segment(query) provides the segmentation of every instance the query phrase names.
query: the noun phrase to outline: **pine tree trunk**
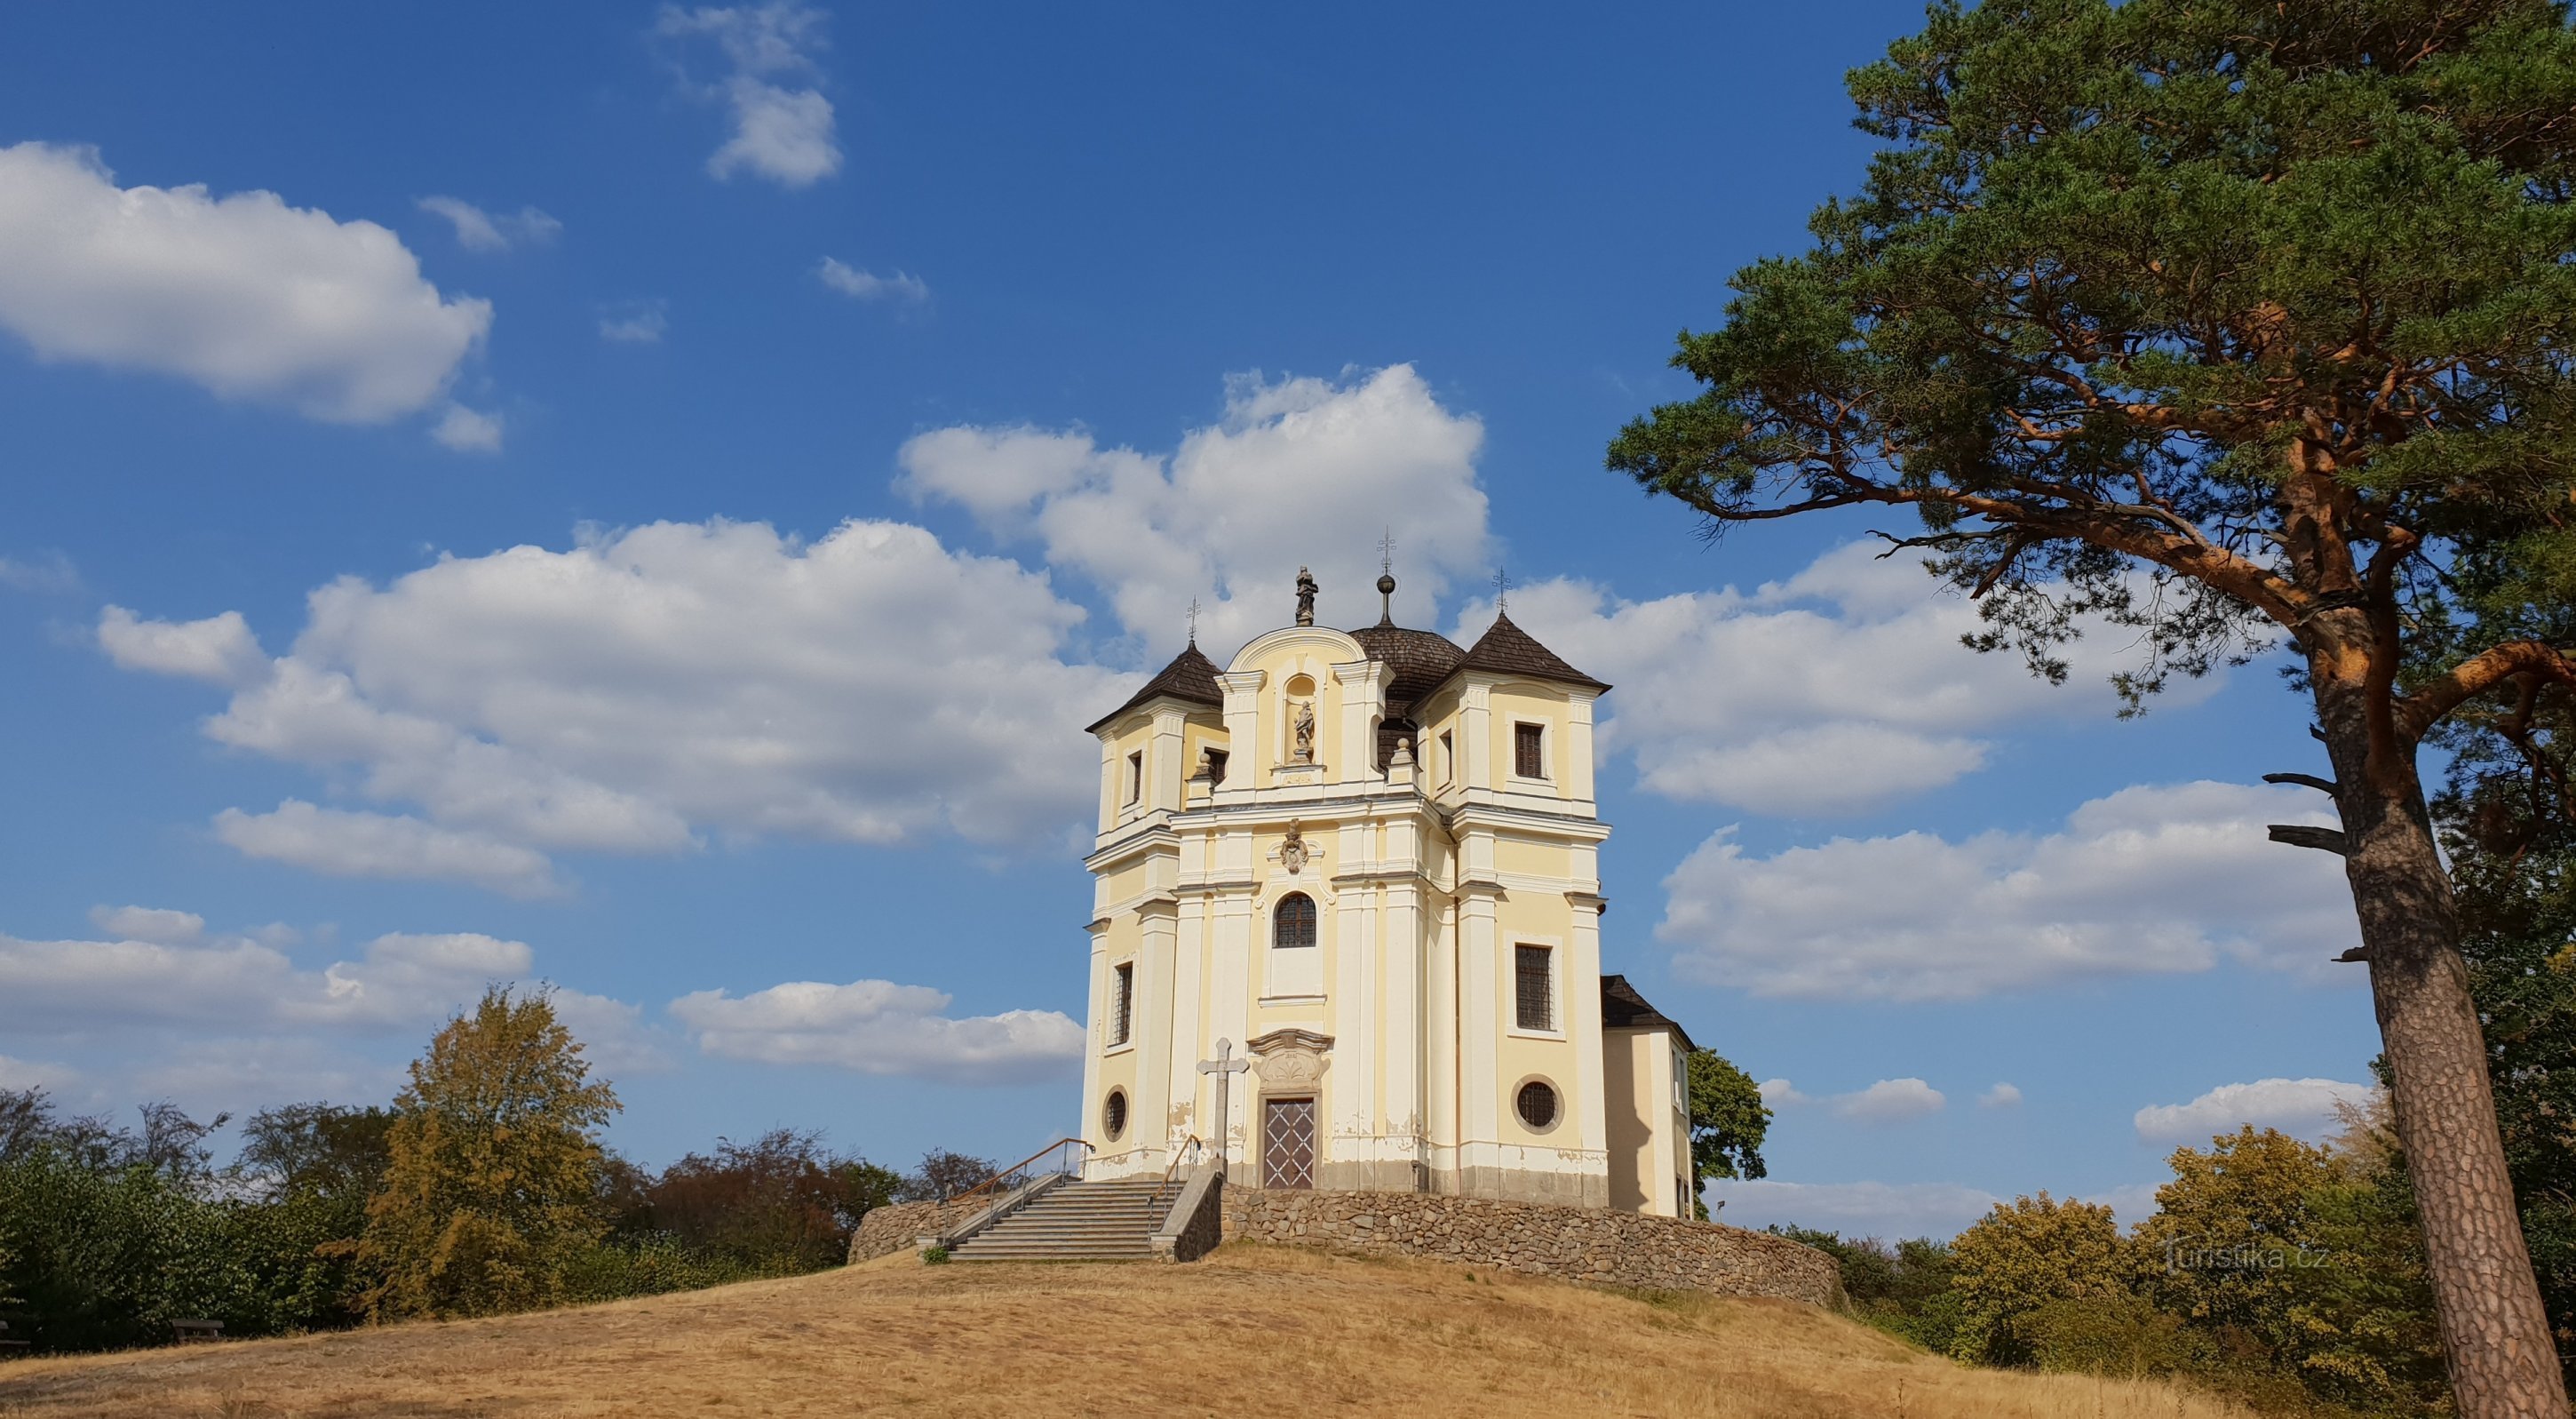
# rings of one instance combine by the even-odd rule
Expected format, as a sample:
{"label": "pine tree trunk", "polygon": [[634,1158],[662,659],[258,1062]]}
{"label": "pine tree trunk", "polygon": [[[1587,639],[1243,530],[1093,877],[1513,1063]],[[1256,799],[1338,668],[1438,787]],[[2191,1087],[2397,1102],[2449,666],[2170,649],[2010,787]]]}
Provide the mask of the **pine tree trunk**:
{"label": "pine tree trunk", "polygon": [[2568,1419],[2569,1406],[2553,1339],[2521,1229],[2496,1118],[2481,1025],[2473,1003],[2450,883],[2437,852],[2411,744],[2398,744],[2383,718],[2374,744],[2369,691],[2348,669],[2357,658],[2320,651],[2311,655],[2315,700],[2340,789],[2347,868],[2390,1073],[2396,1128],[2419,1207],[2439,1323],[2460,1419]]}

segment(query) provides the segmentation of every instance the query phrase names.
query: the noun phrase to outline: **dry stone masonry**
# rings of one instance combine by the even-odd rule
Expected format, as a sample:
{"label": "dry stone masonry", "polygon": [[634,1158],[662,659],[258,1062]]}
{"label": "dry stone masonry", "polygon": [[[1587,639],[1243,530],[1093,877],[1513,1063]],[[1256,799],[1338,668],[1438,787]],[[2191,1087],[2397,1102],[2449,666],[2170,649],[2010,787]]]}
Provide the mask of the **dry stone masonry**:
{"label": "dry stone masonry", "polygon": [[1785,1238],[1720,1225],[1614,1211],[1439,1195],[1365,1191],[1258,1190],[1228,1186],[1224,1196],[1224,1238],[1430,1258],[1594,1284],[1652,1290],[1688,1290],[1735,1297],[1777,1297],[1833,1307],[1843,1301],[1838,1271],[1831,1257]]}
{"label": "dry stone masonry", "polygon": [[912,1248],[920,1236],[946,1233],[991,1206],[992,1199],[988,1197],[953,1203],[928,1202],[896,1203],[873,1208],[863,1216],[852,1237],[848,1259],[852,1265]]}

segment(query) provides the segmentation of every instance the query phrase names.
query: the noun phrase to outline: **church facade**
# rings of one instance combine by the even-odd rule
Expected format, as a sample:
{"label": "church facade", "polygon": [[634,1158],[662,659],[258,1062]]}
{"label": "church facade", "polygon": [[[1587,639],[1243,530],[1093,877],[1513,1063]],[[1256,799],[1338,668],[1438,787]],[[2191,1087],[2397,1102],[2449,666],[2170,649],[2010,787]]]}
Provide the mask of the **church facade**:
{"label": "church facade", "polygon": [[1471,648],[1391,621],[1347,632],[1313,624],[1314,582],[1301,571],[1297,623],[1253,638],[1221,670],[1192,645],[1092,730],[1100,744],[1101,788],[1090,937],[1090,1024],[1083,1083],[1089,1178],[1159,1175],[1198,1145],[1222,1150],[1234,1178],[1262,1186],[1424,1191],[1690,1216],[1685,1031],[1600,967],[1599,820],[1593,790],[1593,707],[1607,686],[1570,666],[1501,615]]}

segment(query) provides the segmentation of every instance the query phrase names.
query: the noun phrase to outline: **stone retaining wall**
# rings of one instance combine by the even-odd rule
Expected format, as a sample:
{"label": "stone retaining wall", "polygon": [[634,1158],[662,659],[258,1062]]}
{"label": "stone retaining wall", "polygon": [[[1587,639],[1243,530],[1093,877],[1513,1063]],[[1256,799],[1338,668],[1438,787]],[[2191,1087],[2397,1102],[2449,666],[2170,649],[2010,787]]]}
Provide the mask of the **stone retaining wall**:
{"label": "stone retaining wall", "polygon": [[855,1264],[911,1248],[919,1235],[943,1233],[968,1220],[991,1205],[992,1199],[984,1198],[958,1203],[920,1202],[888,1204],[874,1208],[864,1214],[851,1239],[848,1262]]}
{"label": "stone retaining wall", "polygon": [[1720,1225],[1612,1211],[1420,1193],[1268,1190],[1228,1186],[1223,1197],[1225,1238],[1424,1257],[1582,1282],[1650,1290],[1691,1290],[1729,1296],[1768,1296],[1833,1307],[1843,1300],[1837,1264],[1824,1253],[1780,1237]]}

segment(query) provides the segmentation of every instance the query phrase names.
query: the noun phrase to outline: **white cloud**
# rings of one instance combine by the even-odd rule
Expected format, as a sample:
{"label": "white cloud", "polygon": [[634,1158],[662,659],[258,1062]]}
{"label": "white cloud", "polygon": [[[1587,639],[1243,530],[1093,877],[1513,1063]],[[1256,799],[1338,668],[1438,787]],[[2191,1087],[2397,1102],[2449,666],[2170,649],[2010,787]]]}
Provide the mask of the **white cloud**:
{"label": "white cloud", "polygon": [[[204,727],[211,739],[239,749],[327,770],[357,769],[348,786],[379,804],[417,805],[419,816],[345,813],[294,802],[269,815],[224,814],[217,833],[246,852],[341,873],[446,877],[518,892],[544,891],[552,880],[541,852],[564,849],[656,854],[691,848],[703,829],[888,844],[944,829],[986,842],[1052,839],[1090,804],[1093,754],[1079,726],[1132,688],[1132,676],[1061,659],[1062,643],[1084,614],[1012,562],[951,553],[917,526],[852,521],[810,545],[758,525],[713,522],[590,534],[565,552],[523,546],[481,558],[448,558],[380,588],[351,577],[313,592],[303,634]],[[251,675],[229,658],[148,648],[217,639],[203,622],[180,628],[126,617],[101,639],[122,662],[167,673]]]}
{"label": "white cloud", "polygon": [[958,1020],[942,1015],[952,997],[930,988],[862,979],[841,986],[816,982],[784,983],[737,999],[720,990],[693,993],[670,1003],[670,1014],[697,1032],[700,1048],[709,1054],[779,1064],[830,1064],[867,1074],[973,1082],[1003,1082],[1056,1076],[1078,1061],[1083,1046],[1083,1027],[1058,1011],[1016,1010]]}
{"label": "white cloud", "polygon": [[118,938],[168,944],[183,944],[194,941],[204,933],[204,918],[196,913],[131,905],[119,907],[100,905],[92,908],[88,917],[98,928]]}
{"label": "white cloud", "polygon": [[1950,1183],[1892,1183],[1869,1181],[1842,1183],[1802,1183],[1772,1180],[1719,1180],[1707,1184],[1709,1197],[1727,1202],[1720,1221],[1747,1229],[1786,1224],[1835,1231],[1849,1237],[1874,1236],[1890,1241],[1923,1236],[1946,1240],[1973,1223],[2004,1199],[1981,1189]]}
{"label": "white cloud", "polygon": [[1677,968],[1692,980],[1747,988],[1760,995],[1914,1000],[1955,999],[2086,978],[2208,970],[2221,956],[2323,975],[2328,961],[2357,938],[2342,873],[2328,857],[2268,843],[2266,823],[2323,823],[2313,795],[2299,790],[2199,782],[2129,788],[2078,807],[2060,832],[2038,836],[1994,831],[1956,842],[1923,832],[1786,849],[1768,858],[1748,857],[1725,830],[1708,839],[1666,879],[1667,909],[1656,936],[1677,948]]}
{"label": "white cloud", "polygon": [[97,633],[100,646],[120,668],[202,680],[214,684],[238,688],[254,685],[267,678],[269,662],[240,612],[231,611],[193,622],[143,621],[126,608],[109,604],[102,613]]}
{"label": "white cloud", "polygon": [[332,876],[456,881],[523,898],[558,895],[564,890],[544,853],[474,833],[441,828],[412,817],[327,809],[299,800],[287,800],[271,813],[253,815],[227,808],[212,823],[217,839],[252,858],[279,862]]}
{"label": "white cloud", "polygon": [[1488,564],[1487,501],[1474,472],[1484,430],[1477,418],[1445,410],[1410,364],[1332,380],[1245,375],[1229,380],[1223,420],[1189,432],[1170,455],[1100,448],[1088,433],[1015,427],[950,427],[915,436],[898,457],[914,494],[958,503],[996,534],[1042,542],[1049,565],[1077,570],[1105,589],[1123,625],[1160,657],[1180,649],[1190,600],[1206,601],[1199,639],[1219,660],[1243,639],[1289,622],[1297,567],[1310,564],[1323,587],[1318,618],[1328,625],[1361,626],[1377,620],[1378,538],[1390,529],[1397,544],[1398,620],[1420,627],[1432,623],[1434,601],[1456,576],[1480,577]]}
{"label": "white cloud", "polygon": [[533,206],[524,207],[516,214],[492,214],[473,204],[452,196],[436,195],[417,200],[418,207],[452,223],[458,243],[469,251],[500,252],[519,245],[539,245],[550,241],[562,231],[562,222]]}
{"label": "white cloud", "polygon": [[667,301],[658,299],[618,302],[604,308],[598,323],[600,337],[613,343],[645,344],[658,343],[668,330]]}
{"label": "white cloud", "polygon": [[[2010,723],[2038,718],[2107,720],[2117,705],[2106,678],[2130,653],[2127,633],[2095,633],[2075,645],[2069,684],[2055,688],[2027,674],[2017,656],[1975,654],[1958,641],[1980,625],[1973,604],[1936,586],[1914,556],[1882,559],[1868,543],[1828,551],[1794,577],[1745,593],[1731,587],[1640,602],[1619,601],[1605,586],[1572,580],[1543,580],[1511,593],[1514,621],[1618,689],[1605,702],[1600,752],[1633,754],[1642,787],[1671,798],[1721,803],[1766,815],[1814,816],[1863,811],[1950,783],[1984,766],[1990,745],[1981,735]],[[1458,634],[1474,634],[1492,619],[1492,602],[1485,598],[1461,609]],[[2177,683],[2165,703],[2186,704],[2216,690],[2215,679]]]}
{"label": "white cloud", "polygon": [[2136,1112],[2133,1123],[2140,1140],[2153,1144],[2180,1143],[2204,1146],[2216,1135],[2235,1132],[2244,1125],[2274,1129],[2316,1142],[2335,1129],[2337,1103],[2363,1104],[2374,1091],[2374,1085],[2315,1078],[2270,1078],[2248,1083],[2230,1083],[2211,1090],[2184,1104],[2146,1106]]}
{"label": "white cloud", "polygon": [[75,1083],[80,1077],[78,1072],[67,1065],[38,1061],[23,1060],[0,1054],[0,1089],[25,1091],[35,1089],[57,1092]]}
{"label": "white cloud", "polygon": [[213,198],[203,186],[119,188],[94,150],[29,142],[0,149],[0,323],[45,359],[159,371],[192,380],[221,397],[284,405],[317,419],[362,423],[383,421],[433,405],[491,325],[491,306],[481,299],[445,297],[421,276],[415,257],[392,232],[369,221],[339,222],[319,210],[290,208],[274,193],[255,191]]}
{"label": "white cloud", "polygon": [[1762,1082],[1757,1089],[1767,1105],[1775,1109],[1794,1107],[1811,1102],[1811,1098],[1796,1088],[1791,1081],[1785,1078],[1773,1078]]}
{"label": "white cloud", "polygon": [[81,583],[76,569],[68,556],[55,552],[32,557],[0,557],[0,587],[38,593],[61,593],[77,590]]}
{"label": "white cloud", "polygon": [[1998,1082],[1982,1094],[1978,1101],[1982,1108],[2006,1108],[2018,1106],[2023,1100],[2022,1090],[2008,1082]]}
{"label": "white cloud", "polygon": [[1879,1080],[1862,1090],[1836,1097],[1833,1107],[1839,1116],[1859,1122],[1875,1124],[1901,1122],[1941,1111],[1946,1105],[1945,1096],[1918,1077]]}
{"label": "white cloud", "polygon": [[[350,1051],[354,1041],[416,1039],[497,984],[534,989],[534,952],[527,944],[476,933],[391,933],[374,938],[354,957],[309,970],[260,936],[230,933],[190,943],[128,939],[32,941],[0,934],[0,1038],[45,1037],[113,1062],[87,1083],[87,1092],[105,1102],[170,1096],[192,1107],[241,1109],[294,1098],[384,1098],[397,1083],[397,1070]],[[633,1071],[667,1064],[661,1041],[632,1004],[569,989],[548,988],[559,1017],[603,1067]],[[0,1087],[26,1087],[19,1078],[50,1084],[71,1078],[70,1067],[0,1060]]]}
{"label": "white cloud", "polygon": [[888,298],[917,303],[926,301],[930,294],[926,283],[908,273],[898,271],[891,276],[881,277],[868,271],[853,268],[827,255],[816,269],[817,278],[830,289],[856,299]]}
{"label": "white cloud", "polygon": [[828,18],[821,10],[787,0],[762,5],[663,10],[656,32],[667,39],[711,38],[725,55],[731,73],[715,86],[691,86],[700,96],[721,98],[733,111],[734,134],[707,162],[708,173],[722,180],[744,171],[791,188],[803,188],[838,171],[842,158],[835,131],[833,106],[813,83],[820,73],[812,55],[827,45],[821,32]]}
{"label": "white cloud", "polygon": [[461,404],[450,403],[440,421],[431,430],[431,437],[441,445],[457,452],[496,453],[502,449],[503,428],[501,416],[474,411]]}

